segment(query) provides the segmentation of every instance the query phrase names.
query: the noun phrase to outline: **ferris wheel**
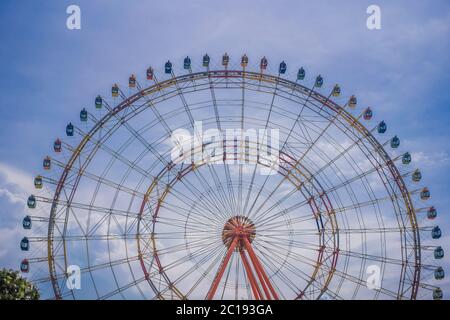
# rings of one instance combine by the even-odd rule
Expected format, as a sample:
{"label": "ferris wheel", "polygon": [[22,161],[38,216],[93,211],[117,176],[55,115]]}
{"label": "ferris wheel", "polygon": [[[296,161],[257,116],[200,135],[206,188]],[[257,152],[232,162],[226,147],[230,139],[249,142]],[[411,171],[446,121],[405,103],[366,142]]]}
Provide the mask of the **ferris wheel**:
{"label": "ferris wheel", "polygon": [[[355,95],[344,96],[339,85],[328,85],[321,75],[308,78],[304,67],[290,69],[284,61],[271,67],[266,56],[252,63],[246,54],[235,62],[226,54],[215,63],[207,54],[196,64],[187,56],[179,66],[167,61],[161,71],[149,67],[141,80],[131,74],[127,86],[112,85],[110,93],[96,96],[92,108],[81,108],[78,121],[67,123],[64,139],[55,139],[53,154],[43,158],[43,172],[34,179],[36,193],[28,197],[29,214],[22,220],[26,235],[19,243],[24,255],[21,267],[49,298],[62,299],[415,299],[441,299],[444,295],[438,284],[445,274],[439,263],[445,252],[435,241],[441,237],[441,229],[432,223],[438,211],[429,204],[430,190],[420,185],[422,175],[409,152],[401,151],[400,138],[391,134],[385,121],[374,122],[372,108],[361,105]],[[80,286],[71,286],[73,265],[78,268]]]}

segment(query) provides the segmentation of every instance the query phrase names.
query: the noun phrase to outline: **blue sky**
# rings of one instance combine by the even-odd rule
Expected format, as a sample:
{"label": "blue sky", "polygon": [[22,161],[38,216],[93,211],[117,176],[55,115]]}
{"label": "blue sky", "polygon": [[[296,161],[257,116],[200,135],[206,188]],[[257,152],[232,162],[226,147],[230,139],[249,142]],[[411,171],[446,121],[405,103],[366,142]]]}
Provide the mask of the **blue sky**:
{"label": "blue sky", "polygon": [[[441,242],[450,254],[449,236],[450,222],[448,210],[450,206],[450,142],[450,71],[450,4],[446,1],[296,1],[130,1],[108,0],[82,1],[30,1],[1,1],[0,6],[0,59],[2,98],[0,102],[0,249],[0,266],[16,268],[20,259],[18,243],[23,234],[19,224],[25,213],[24,200],[33,189],[32,178],[40,169],[42,157],[51,152],[53,139],[63,135],[66,122],[77,119],[80,108],[91,105],[96,93],[108,91],[113,82],[125,83],[130,73],[143,74],[149,64],[161,69],[167,59],[180,63],[186,54],[198,62],[206,51],[215,60],[227,51],[234,58],[246,52],[255,61],[265,54],[271,63],[285,60],[288,64],[305,66],[309,76],[322,74],[327,83],[340,83],[344,91],[355,93],[361,103],[372,106],[377,119],[385,119],[390,129],[402,139],[402,147],[414,155],[415,165],[422,169],[424,184],[430,187],[434,204],[440,215],[437,220],[444,232]],[[71,4],[80,5],[82,15],[82,30],[66,29],[66,7]],[[382,30],[366,29],[366,7],[375,3],[381,7]],[[448,274],[450,264],[446,262]]]}

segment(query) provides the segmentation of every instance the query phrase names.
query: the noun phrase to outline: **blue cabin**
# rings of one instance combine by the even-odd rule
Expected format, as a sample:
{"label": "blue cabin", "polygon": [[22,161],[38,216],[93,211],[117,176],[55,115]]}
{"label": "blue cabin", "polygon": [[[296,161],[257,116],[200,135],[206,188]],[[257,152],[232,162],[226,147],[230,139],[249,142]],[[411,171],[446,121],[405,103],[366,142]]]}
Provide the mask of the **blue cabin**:
{"label": "blue cabin", "polygon": [[442,259],[444,256],[444,251],[442,247],[440,246],[439,246],[435,248],[434,253],[434,258],[437,259]]}
{"label": "blue cabin", "polygon": [[151,80],[153,79],[154,71],[153,73],[153,68],[151,67],[149,67],[146,72],[146,74],[147,80]]}
{"label": "blue cabin", "polygon": [[168,60],[165,64],[165,73],[167,74],[171,74],[172,72],[172,63],[169,61]]}
{"label": "blue cabin", "polygon": [[72,123],[69,123],[66,127],[66,135],[69,136],[73,136],[74,134],[74,127]]}
{"label": "blue cabin", "polygon": [[433,291],[433,299],[436,300],[441,300],[443,297],[443,291],[439,288],[435,288]]}
{"label": "blue cabin", "polygon": [[134,88],[136,85],[136,78],[134,74],[132,74],[129,78],[129,86],[130,88]]}
{"label": "blue cabin", "polygon": [[279,73],[281,74],[285,74],[286,70],[287,70],[287,66],[285,62],[283,61],[282,61],[279,66]]}
{"label": "blue cabin", "polygon": [[413,182],[418,182],[422,179],[422,175],[420,170],[418,169],[416,169],[412,174],[412,178]]}
{"label": "blue cabin", "polygon": [[22,251],[28,251],[30,246],[29,241],[27,237],[25,237],[21,240],[20,245],[20,247]]}
{"label": "blue cabin", "polygon": [[410,163],[412,159],[410,154],[409,152],[405,152],[407,153],[403,154],[402,158],[402,162],[405,166],[406,165]]}
{"label": "blue cabin", "polygon": [[321,75],[319,75],[316,77],[315,86],[319,88],[322,87],[323,83],[323,79]]}
{"label": "blue cabin", "polygon": [[377,127],[377,131],[380,135],[381,134],[385,133],[387,129],[387,125],[386,125],[385,121],[381,121],[378,125]]}
{"label": "blue cabin", "polygon": [[43,166],[44,170],[50,170],[51,166],[51,158],[47,156],[48,157],[44,158],[43,162]]}
{"label": "blue cabin", "polygon": [[444,278],[445,277],[445,273],[443,268],[441,267],[437,267],[439,268],[436,268],[434,272],[434,276],[436,280],[440,280]]}
{"label": "blue cabin", "polygon": [[440,238],[442,234],[441,229],[437,226],[436,226],[432,229],[431,234],[433,239],[438,239]]}
{"label": "blue cabin", "polygon": [[268,61],[266,57],[265,56],[261,59],[260,64],[260,69],[263,70],[267,69],[268,63]]}
{"label": "blue cabin", "polygon": [[203,57],[203,62],[202,62],[204,67],[209,67],[210,60],[210,56],[209,58],[208,54],[205,54]]}
{"label": "blue cabin", "polygon": [[190,69],[191,65],[191,59],[188,57],[190,56],[186,56],[184,59],[184,61],[183,66],[184,64],[184,69]]}
{"label": "blue cabin", "polygon": [[430,207],[427,211],[427,218],[431,220],[435,219],[437,216],[437,211],[433,205],[432,207]]}
{"label": "blue cabin", "polygon": [[58,137],[54,142],[53,148],[54,146],[54,151],[58,153],[59,152],[61,152],[62,148],[62,143],[60,139]]}
{"label": "blue cabin", "polygon": [[43,185],[43,180],[42,176],[39,175],[34,178],[34,185],[36,189],[42,189]]}
{"label": "blue cabin", "polygon": [[332,96],[334,97],[338,97],[340,95],[341,91],[341,90],[338,84],[336,84],[333,89],[332,92]]}
{"label": "blue cabin", "polygon": [[112,97],[118,97],[119,93],[119,86],[116,84],[115,83],[112,87],[111,91],[112,95]]}
{"label": "blue cabin", "polygon": [[244,54],[241,59],[241,65],[244,69],[248,64],[248,58],[246,54]]}
{"label": "blue cabin", "polygon": [[305,70],[302,66],[298,71],[297,76],[297,80],[304,80],[305,76]]}
{"label": "blue cabin", "polygon": [[85,122],[86,122],[88,117],[88,113],[86,109],[84,107],[80,112],[80,121]]}
{"label": "blue cabin", "polygon": [[20,267],[21,272],[24,273],[28,273],[29,271],[29,261],[27,259],[23,259],[21,262]]}
{"label": "blue cabin", "polygon": [[32,225],[32,221],[30,215],[29,217],[28,215],[23,218],[23,228],[29,230],[27,229],[31,229]]}
{"label": "blue cabin", "polygon": [[394,149],[399,147],[400,143],[400,138],[399,140],[398,136],[395,136],[391,139],[390,144],[391,148],[395,148]]}
{"label": "blue cabin", "polygon": [[423,200],[427,200],[429,199],[431,195],[429,189],[426,187],[422,189],[420,193],[420,198]]}
{"label": "blue cabin", "polygon": [[100,109],[102,108],[103,101],[101,96],[99,94],[95,99],[95,108]]}
{"label": "blue cabin", "polygon": [[225,53],[222,58],[222,65],[226,67],[227,65],[228,67],[229,61],[229,55],[228,57],[227,53]]}
{"label": "blue cabin", "polygon": [[363,116],[364,120],[371,120],[373,116],[373,113],[371,109],[370,108],[369,106],[364,112]]}
{"label": "blue cabin", "polygon": [[36,199],[34,195],[30,195],[27,200],[27,204],[28,208],[32,209],[36,208]]}

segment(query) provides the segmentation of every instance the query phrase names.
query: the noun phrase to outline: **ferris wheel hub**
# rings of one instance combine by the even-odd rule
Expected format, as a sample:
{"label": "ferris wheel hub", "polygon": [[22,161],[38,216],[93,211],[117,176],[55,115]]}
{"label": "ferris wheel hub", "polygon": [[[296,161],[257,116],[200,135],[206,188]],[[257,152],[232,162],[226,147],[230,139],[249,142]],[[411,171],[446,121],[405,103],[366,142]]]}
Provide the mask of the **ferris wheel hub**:
{"label": "ferris wheel hub", "polygon": [[238,242],[236,246],[236,250],[239,251],[243,250],[244,246],[244,238],[246,238],[250,244],[252,243],[256,235],[256,229],[254,224],[251,219],[245,216],[237,215],[230,218],[225,224],[222,233],[222,240],[225,246],[229,247],[235,238],[238,238]]}

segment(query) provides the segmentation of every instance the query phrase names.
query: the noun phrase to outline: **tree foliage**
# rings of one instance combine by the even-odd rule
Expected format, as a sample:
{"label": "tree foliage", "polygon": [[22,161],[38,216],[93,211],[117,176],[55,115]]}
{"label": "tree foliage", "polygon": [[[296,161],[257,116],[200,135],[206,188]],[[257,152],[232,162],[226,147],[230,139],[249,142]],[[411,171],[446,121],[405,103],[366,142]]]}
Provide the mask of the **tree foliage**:
{"label": "tree foliage", "polygon": [[0,300],[38,300],[40,296],[39,292],[36,287],[25,279],[21,277],[18,271],[3,269],[0,272]]}

